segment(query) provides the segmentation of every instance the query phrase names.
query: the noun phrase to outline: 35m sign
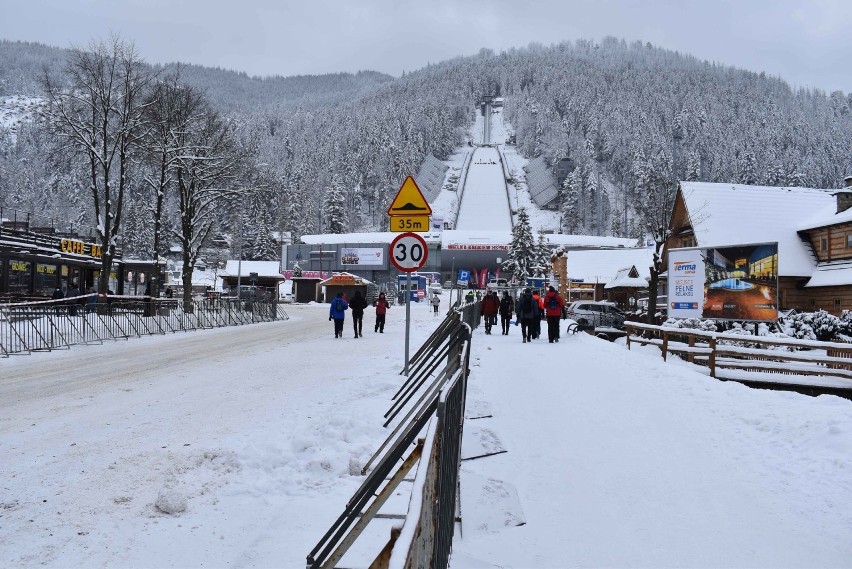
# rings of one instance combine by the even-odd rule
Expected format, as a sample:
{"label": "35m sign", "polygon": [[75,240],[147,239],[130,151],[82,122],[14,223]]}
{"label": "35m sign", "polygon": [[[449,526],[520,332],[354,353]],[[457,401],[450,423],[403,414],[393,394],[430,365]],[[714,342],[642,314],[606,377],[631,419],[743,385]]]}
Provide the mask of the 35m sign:
{"label": "35m sign", "polygon": [[424,266],[428,257],[428,247],[426,241],[418,234],[410,232],[406,232],[401,234],[394,238],[390,245],[389,255],[392,264],[402,272],[415,272]]}

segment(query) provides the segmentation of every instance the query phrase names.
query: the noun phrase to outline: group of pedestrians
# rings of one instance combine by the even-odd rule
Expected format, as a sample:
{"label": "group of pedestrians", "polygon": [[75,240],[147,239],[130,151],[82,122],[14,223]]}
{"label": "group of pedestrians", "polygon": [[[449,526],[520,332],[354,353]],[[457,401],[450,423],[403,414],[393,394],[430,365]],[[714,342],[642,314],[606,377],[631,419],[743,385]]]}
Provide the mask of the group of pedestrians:
{"label": "group of pedestrians", "polygon": [[[351,310],[355,338],[363,337],[362,333],[364,312],[369,305],[366,299],[362,295],[360,291],[355,291],[352,299],[347,301],[343,292],[339,292],[330,304],[329,315],[329,320],[334,322],[335,338],[342,338],[346,310]],[[383,291],[371,305],[376,308],[375,333],[384,333],[386,311],[391,307]]]}
{"label": "group of pedestrians", "polygon": [[483,298],[480,308],[480,312],[484,319],[485,333],[490,335],[492,326],[496,325],[498,313],[501,319],[502,335],[508,335],[513,313],[521,327],[523,343],[527,343],[539,338],[541,334],[541,322],[543,317],[547,323],[548,339],[550,343],[558,342],[560,337],[559,322],[562,318],[565,305],[564,301],[552,285],[543,298],[529,288],[525,288],[516,302],[507,291],[503,291],[503,298],[498,298],[496,291],[492,291]]}

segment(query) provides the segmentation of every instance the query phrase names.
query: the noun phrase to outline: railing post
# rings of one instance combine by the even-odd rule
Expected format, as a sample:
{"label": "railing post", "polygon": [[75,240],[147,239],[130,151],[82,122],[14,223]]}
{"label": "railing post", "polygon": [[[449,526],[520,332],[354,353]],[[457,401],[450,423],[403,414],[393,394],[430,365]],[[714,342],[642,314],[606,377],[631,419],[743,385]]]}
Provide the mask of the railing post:
{"label": "railing post", "polygon": [[661,346],[662,354],[663,361],[667,361],[667,350],[668,346],[669,334],[667,331],[662,331],[662,335],[663,337]]}
{"label": "railing post", "polygon": [[630,325],[626,325],[626,333],[627,331],[626,338],[626,346],[629,351],[630,349],[630,339],[632,331],[632,327]]}
{"label": "railing post", "polygon": [[[688,346],[690,347],[694,347],[696,342],[696,337],[693,333],[688,336]],[[694,353],[690,351],[687,355],[687,361],[690,363],[694,363]]]}
{"label": "railing post", "polygon": [[708,360],[708,365],[710,369],[710,377],[715,378],[716,376],[716,353],[717,341],[715,337],[711,337],[709,341],[709,345],[711,350]]}

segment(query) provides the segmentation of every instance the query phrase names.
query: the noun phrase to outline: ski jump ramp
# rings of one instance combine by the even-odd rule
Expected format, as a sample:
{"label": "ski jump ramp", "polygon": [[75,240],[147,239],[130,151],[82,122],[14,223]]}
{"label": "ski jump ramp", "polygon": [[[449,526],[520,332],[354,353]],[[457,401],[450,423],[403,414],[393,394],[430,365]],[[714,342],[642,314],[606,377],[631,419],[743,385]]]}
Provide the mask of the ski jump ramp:
{"label": "ski jump ramp", "polygon": [[475,149],[471,157],[460,191],[460,203],[455,226],[456,230],[495,230],[512,232],[512,216],[509,203],[508,192],[501,155],[496,147],[483,146]]}

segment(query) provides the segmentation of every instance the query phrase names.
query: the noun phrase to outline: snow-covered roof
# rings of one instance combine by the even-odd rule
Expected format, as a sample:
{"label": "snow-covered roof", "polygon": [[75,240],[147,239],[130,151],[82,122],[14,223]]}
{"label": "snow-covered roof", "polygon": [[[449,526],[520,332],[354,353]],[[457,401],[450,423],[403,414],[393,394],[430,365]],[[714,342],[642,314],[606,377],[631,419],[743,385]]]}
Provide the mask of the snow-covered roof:
{"label": "snow-covered roof", "polygon": [[820,263],[814,271],[805,287],[818,287],[835,286],[852,285],[852,261],[847,260],[843,261]]}
{"label": "snow-covered roof", "polygon": [[[852,208],[837,213],[836,199],[825,206],[815,214],[803,220],[797,229],[801,230],[805,230],[828,226],[836,224],[852,222]],[[852,193],[847,189],[843,190],[835,190],[832,195],[836,196],[837,193]]]}
{"label": "snow-covered roof", "polygon": [[357,284],[362,285],[367,285],[372,284],[372,281],[360,276],[348,272],[342,271],[338,272],[334,272],[331,277],[330,277],[319,282],[320,285],[324,285],[328,284],[333,281],[337,280],[341,280],[341,276],[345,279],[350,279]]}
{"label": "snow-covered roof", "polygon": [[539,157],[529,162],[529,163],[524,169],[528,189],[534,203],[540,207],[544,207],[554,201],[558,196],[558,186],[556,178],[551,171],[544,157]]}
{"label": "snow-covered roof", "polygon": [[[302,243],[314,245],[335,244],[389,244],[401,233],[393,232],[361,232],[357,233],[327,234],[302,235],[301,239]],[[429,243],[439,243],[441,240],[441,232],[433,232],[431,233],[418,233]]]}
{"label": "snow-covered roof", "polygon": [[424,197],[430,203],[436,199],[443,187],[446,172],[450,167],[430,154],[426,156],[417,174],[414,178],[416,183]]}
{"label": "snow-covered roof", "polygon": [[698,182],[680,182],[680,187],[698,245],[702,247],[717,247],[778,242],[779,276],[810,276],[815,266],[815,260],[809,249],[796,232],[802,220],[812,217],[835,204],[834,190],[793,187],[752,186],[748,185]]}
{"label": "snow-covered roof", "polygon": [[653,248],[633,248],[625,249],[573,250],[567,252],[567,274],[570,279],[586,282],[606,284],[612,282],[618,277],[620,272],[635,267],[638,273],[637,282],[641,281],[642,284],[627,285],[623,284],[617,286],[647,286],[647,280],[650,276],[650,267],[653,255]]}
{"label": "snow-covered roof", "polygon": [[[451,244],[492,244],[507,245],[511,242],[512,236],[510,231],[488,230],[471,231],[455,230],[446,230],[441,232],[419,233],[428,243],[441,243],[443,248],[447,248]],[[635,247],[636,239],[582,235],[544,234],[550,246],[569,248],[620,247],[624,248]],[[373,232],[369,233],[358,233],[303,235],[302,242],[306,244],[358,244],[371,243],[388,244],[401,233],[394,232]]]}
{"label": "snow-covered roof", "polygon": [[238,276],[248,278],[251,273],[257,273],[258,277],[265,278],[283,278],[278,261],[248,261],[228,260],[222,276],[227,276],[234,277]]}
{"label": "snow-covered roof", "polygon": [[614,279],[605,285],[604,289],[625,288],[623,287],[634,288],[648,288],[649,282],[646,278],[642,278],[638,276],[632,277],[631,274],[634,271],[639,272],[635,266],[629,266],[618,271]]}

